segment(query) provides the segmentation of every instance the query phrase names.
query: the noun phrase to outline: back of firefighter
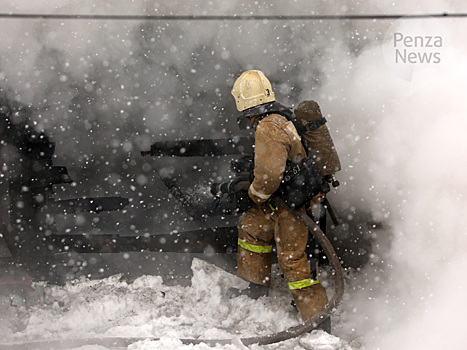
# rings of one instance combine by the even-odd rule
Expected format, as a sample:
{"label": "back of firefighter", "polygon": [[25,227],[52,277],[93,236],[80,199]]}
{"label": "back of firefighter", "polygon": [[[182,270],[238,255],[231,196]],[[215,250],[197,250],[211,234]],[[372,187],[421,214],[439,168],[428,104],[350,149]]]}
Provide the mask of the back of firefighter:
{"label": "back of firefighter", "polygon": [[253,70],[244,72],[236,81],[232,91],[238,110],[250,118],[252,124],[255,128],[254,179],[248,190],[249,197],[256,205],[245,212],[238,221],[238,245],[237,272],[238,276],[249,281],[252,289],[264,286],[269,286],[271,282],[271,267],[272,239],[275,240],[279,265],[286,279],[296,306],[303,321],[308,320],[320,311],[327,304],[328,299],[324,288],[317,279],[312,279],[306,249],[308,238],[308,231],[305,225],[290,212],[282,207],[277,207],[273,201],[273,195],[280,186],[288,160],[297,161],[305,157],[306,153],[293,123],[282,115],[273,112],[261,111],[261,107],[276,101],[269,81],[262,72]]}

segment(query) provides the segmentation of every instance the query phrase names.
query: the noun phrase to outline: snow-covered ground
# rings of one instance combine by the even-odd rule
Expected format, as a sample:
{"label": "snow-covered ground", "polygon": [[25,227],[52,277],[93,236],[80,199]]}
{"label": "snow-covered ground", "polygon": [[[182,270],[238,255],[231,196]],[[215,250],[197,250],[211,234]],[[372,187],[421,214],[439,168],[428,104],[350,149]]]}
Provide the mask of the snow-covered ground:
{"label": "snow-covered ground", "polygon": [[[274,333],[299,324],[299,318],[291,303],[289,292],[275,265],[273,284],[269,295],[256,300],[243,296],[229,298],[225,295],[229,287],[244,289],[248,283],[206,261],[195,258],[192,263],[192,279],[188,285],[167,285],[160,276],[144,275],[129,281],[121,275],[114,275],[103,279],[93,280],[83,277],[60,286],[35,283],[36,292],[29,296],[27,304],[16,294],[2,296],[0,300],[0,332],[3,343],[65,339],[60,349],[68,349],[66,339],[102,339],[117,337],[142,338],[128,345],[128,350],[151,349],[247,349],[242,344],[241,339]],[[293,339],[270,345],[250,345],[248,349],[347,350],[358,348],[335,336],[318,330]],[[187,344],[180,339],[233,339],[232,344],[225,345]],[[75,344],[70,348],[89,349],[106,349],[111,347],[100,345]],[[335,328],[339,328],[339,315],[333,318]],[[332,295],[332,283],[329,283],[328,294]],[[51,344],[43,343],[41,348],[50,348]]]}
{"label": "snow-covered ground", "polygon": [[[230,93],[234,78],[245,69],[261,68],[273,81],[279,101],[291,106],[306,99],[317,99],[326,117],[343,165],[335,209],[343,221],[341,238],[372,239],[369,261],[350,282],[341,311],[333,318],[335,338],[318,331],[289,342],[262,347],[266,349],[340,349],[355,348],[391,350],[463,349],[466,343],[467,281],[462,275],[467,268],[467,188],[465,160],[467,156],[465,98],[467,74],[466,18],[408,20],[200,22],[145,22],[3,19],[0,46],[0,88],[7,98],[33,107],[41,112],[31,117],[37,129],[45,131],[56,144],[56,165],[66,165],[76,185],[58,191],[57,200],[81,196],[121,195],[133,199],[127,215],[118,215],[118,226],[124,234],[141,234],[171,223],[180,226],[184,215],[171,210],[157,175],[162,163],[139,156],[155,141],[166,140],[237,136],[236,111]],[[131,344],[131,349],[203,349],[203,345],[182,345],[177,339],[187,337],[220,338],[232,333],[241,338],[260,331],[266,334],[299,322],[285,290],[278,285],[271,296],[255,301],[244,298],[228,300],[223,294],[232,277],[199,262],[195,263],[192,284],[168,284],[153,272],[130,283],[117,277],[94,277],[93,281],[81,280],[61,287],[36,285],[43,296],[27,307],[19,299],[1,295],[1,341],[42,338],[134,336],[166,337],[160,341]],[[50,1],[0,0],[3,13],[177,14],[392,14],[467,13],[465,0],[383,1],[219,1],[192,0],[184,3],[166,0],[104,1],[88,0]],[[181,167],[163,165],[175,174],[222,173],[220,165],[202,163]],[[434,62],[399,62],[403,54],[435,58]],[[377,233],[364,226],[370,220],[384,221],[389,229]],[[124,270],[133,261],[123,259],[114,269]],[[81,229],[85,216],[78,216],[73,228]],[[228,349],[241,348],[240,343],[217,347]],[[411,41],[418,37],[424,40],[423,48]],[[403,35],[408,41],[397,41]]]}

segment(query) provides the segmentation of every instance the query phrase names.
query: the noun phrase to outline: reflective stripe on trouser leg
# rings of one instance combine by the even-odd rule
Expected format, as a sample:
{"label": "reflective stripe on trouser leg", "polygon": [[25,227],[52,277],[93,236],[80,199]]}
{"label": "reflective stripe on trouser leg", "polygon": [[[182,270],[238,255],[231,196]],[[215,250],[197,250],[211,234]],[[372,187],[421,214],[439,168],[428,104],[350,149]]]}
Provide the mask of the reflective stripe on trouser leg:
{"label": "reflective stripe on trouser leg", "polygon": [[310,278],[307,279],[301,280],[300,281],[288,282],[288,286],[290,290],[293,290],[305,288],[319,283],[319,279],[313,280]]}
{"label": "reflective stripe on trouser leg", "polygon": [[242,278],[257,284],[266,285],[270,285],[271,273],[271,253],[258,253],[250,251],[238,246],[237,263],[237,273],[238,277]]}
{"label": "reflective stripe on trouser leg", "polygon": [[239,236],[238,243],[237,266],[237,275],[242,278],[257,284],[266,285],[270,285],[272,245],[270,243],[273,236],[274,228],[274,224],[270,218],[266,216],[260,208],[255,207],[246,211],[240,218],[238,224],[238,230]]}
{"label": "reflective stripe on trouser leg", "polygon": [[238,238],[238,245],[244,249],[252,252],[259,253],[271,253],[272,251],[272,245],[264,246],[260,245],[256,245],[248,243],[242,239],[240,238]]}

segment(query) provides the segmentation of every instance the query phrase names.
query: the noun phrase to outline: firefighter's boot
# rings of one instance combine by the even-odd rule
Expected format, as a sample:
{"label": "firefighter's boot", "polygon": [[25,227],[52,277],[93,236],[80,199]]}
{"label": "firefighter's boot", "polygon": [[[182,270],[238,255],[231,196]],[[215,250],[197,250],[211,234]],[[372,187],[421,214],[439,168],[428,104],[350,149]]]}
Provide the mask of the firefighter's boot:
{"label": "firefighter's boot", "polygon": [[328,302],[328,300],[325,289],[320,283],[318,283],[308,287],[297,289],[291,290],[292,295],[294,299],[295,304],[299,313],[301,317],[304,322],[311,318],[321,311]]}

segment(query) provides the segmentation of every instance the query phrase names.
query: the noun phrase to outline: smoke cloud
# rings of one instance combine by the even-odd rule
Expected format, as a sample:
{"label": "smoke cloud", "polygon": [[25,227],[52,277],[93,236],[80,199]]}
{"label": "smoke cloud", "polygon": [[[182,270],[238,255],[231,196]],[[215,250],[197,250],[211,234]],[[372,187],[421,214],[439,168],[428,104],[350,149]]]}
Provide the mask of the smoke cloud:
{"label": "smoke cloud", "polygon": [[[376,45],[369,45],[353,60],[350,74],[345,68],[335,73],[340,78],[319,89],[321,93],[335,97],[328,107],[331,115],[340,116],[338,130],[346,129],[346,136],[339,139],[339,148],[348,153],[344,191],[348,197],[350,209],[355,209],[356,213],[370,211],[373,218],[384,222],[386,228],[372,233],[374,241],[369,263],[354,280],[350,297],[347,303],[349,332],[361,335],[367,347],[374,349],[435,349],[441,347],[458,348],[466,340],[461,328],[465,321],[466,302],[460,296],[467,286],[459,275],[465,267],[466,231],[466,206],[464,194],[467,184],[462,175],[465,171],[460,163],[467,153],[467,144],[463,135],[467,123],[459,92],[465,91],[466,47],[455,35],[465,29],[464,21],[445,21],[441,24],[433,19],[427,21],[401,21],[388,28],[385,37],[401,32],[408,36],[420,35],[425,41],[424,47],[407,44],[405,49],[417,52],[440,53],[440,63],[408,63],[404,66],[390,65],[388,61],[395,60],[396,48],[393,41],[383,41]],[[425,45],[429,36],[439,36],[443,39],[442,47]]]}
{"label": "smoke cloud", "polygon": [[[338,335],[348,340],[359,340],[369,349],[417,349],[460,348],[467,340],[462,328],[466,321],[467,304],[464,297],[467,285],[461,274],[467,266],[465,254],[467,247],[467,185],[464,160],[467,156],[467,142],[464,134],[467,129],[463,95],[467,88],[467,47],[458,33],[466,32],[465,19],[422,20],[380,21],[212,21],[206,22],[168,21],[34,20],[3,19],[0,46],[0,90],[5,97],[33,108],[32,120],[37,130],[44,130],[56,144],[56,165],[66,165],[77,185],[65,188],[57,196],[121,194],[133,199],[128,215],[119,217],[120,230],[150,230],[155,222],[180,224],[184,219],[160,204],[167,195],[156,174],[162,168],[202,179],[221,175],[212,161],[207,165],[200,161],[155,160],[142,158],[138,153],[156,141],[208,137],[229,137],[239,134],[230,90],[234,80],[241,71],[254,68],[263,70],[273,83],[279,101],[292,106],[305,99],[317,99],[326,118],[344,166],[338,177],[342,185],[331,198],[346,227],[361,227],[359,235],[372,241],[370,260],[350,281]],[[217,3],[194,1],[184,4],[166,1],[89,1],[52,2],[0,1],[2,11],[20,13],[151,14],[242,14],[431,13],[467,11],[462,1],[432,1],[421,5],[407,2],[384,1],[369,5],[354,1],[329,1],[312,5],[309,1],[280,2],[228,1]],[[442,47],[423,47],[425,53],[440,53],[440,62],[394,63],[395,49],[421,52],[418,46],[393,47],[395,32],[410,36],[441,36]],[[369,221],[382,222],[382,229],[366,229]]]}

